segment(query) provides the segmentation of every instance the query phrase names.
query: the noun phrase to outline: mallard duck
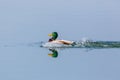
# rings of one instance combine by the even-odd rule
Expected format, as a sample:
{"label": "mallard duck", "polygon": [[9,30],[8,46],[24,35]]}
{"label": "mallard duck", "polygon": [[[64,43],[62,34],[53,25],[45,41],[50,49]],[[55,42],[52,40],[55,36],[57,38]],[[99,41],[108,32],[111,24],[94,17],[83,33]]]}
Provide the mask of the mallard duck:
{"label": "mallard duck", "polygon": [[75,42],[66,40],[59,40],[57,39],[58,35],[58,33],[57,32],[53,32],[50,34],[47,35],[51,37],[48,42],[50,42],[60,44],[71,45],[75,44]]}

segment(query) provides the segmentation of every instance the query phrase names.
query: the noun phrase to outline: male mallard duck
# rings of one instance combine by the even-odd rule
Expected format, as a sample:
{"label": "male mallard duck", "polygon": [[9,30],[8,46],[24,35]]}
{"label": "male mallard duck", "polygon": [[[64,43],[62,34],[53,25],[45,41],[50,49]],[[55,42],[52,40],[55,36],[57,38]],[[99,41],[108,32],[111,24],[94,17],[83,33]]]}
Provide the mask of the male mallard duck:
{"label": "male mallard duck", "polygon": [[71,45],[75,44],[75,42],[66,40],[57,40],[58,34],[57,32],[53,32],[50,34],[47,35],[51,37],[49,40],[49,42],[56,43],[60,44]]}

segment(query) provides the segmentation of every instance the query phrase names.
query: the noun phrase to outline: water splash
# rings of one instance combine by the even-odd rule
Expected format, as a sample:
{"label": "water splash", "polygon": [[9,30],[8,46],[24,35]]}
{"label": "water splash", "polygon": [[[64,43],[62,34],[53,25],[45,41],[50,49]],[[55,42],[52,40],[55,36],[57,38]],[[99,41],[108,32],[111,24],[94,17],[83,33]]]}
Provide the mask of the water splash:
{"label": "water splash", "polygon": [[82,40],[78,42],[74,42],[77,44],[73,45],[68,45],[53,43],[48,42],[46,43],[41,43],[41,47],[50,48],[120,48],[120,41],[98,41],[86,40]]}

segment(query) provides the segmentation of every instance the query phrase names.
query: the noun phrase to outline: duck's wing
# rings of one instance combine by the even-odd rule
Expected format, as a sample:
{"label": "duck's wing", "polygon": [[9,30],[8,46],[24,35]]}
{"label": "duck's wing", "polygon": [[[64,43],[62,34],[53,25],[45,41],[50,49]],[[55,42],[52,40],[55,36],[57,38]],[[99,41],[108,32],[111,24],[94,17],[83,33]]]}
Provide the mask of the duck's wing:
{"label": "duck's wing", "polygon": [[71,45],[73,42],[74,41],[62,40],[57,40],[60,42],[67,45]]}

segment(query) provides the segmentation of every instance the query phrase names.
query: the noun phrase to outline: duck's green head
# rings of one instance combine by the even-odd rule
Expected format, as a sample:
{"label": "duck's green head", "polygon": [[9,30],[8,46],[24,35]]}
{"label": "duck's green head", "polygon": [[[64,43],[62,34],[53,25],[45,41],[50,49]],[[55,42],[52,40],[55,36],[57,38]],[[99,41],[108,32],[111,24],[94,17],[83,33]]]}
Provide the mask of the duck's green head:
{"label": "duck's green head", "polygon": [[56,58],[58,57],[58,53],[57,50],[50,50],[53,52],[47,55],[54,58]]}
{"label": "duck's green head", "polygon": [[58,36],[58,33],[57,32],[53,32],[50,34],[47,35],[51,37],[52,37],[53,40],[56,40]]}

